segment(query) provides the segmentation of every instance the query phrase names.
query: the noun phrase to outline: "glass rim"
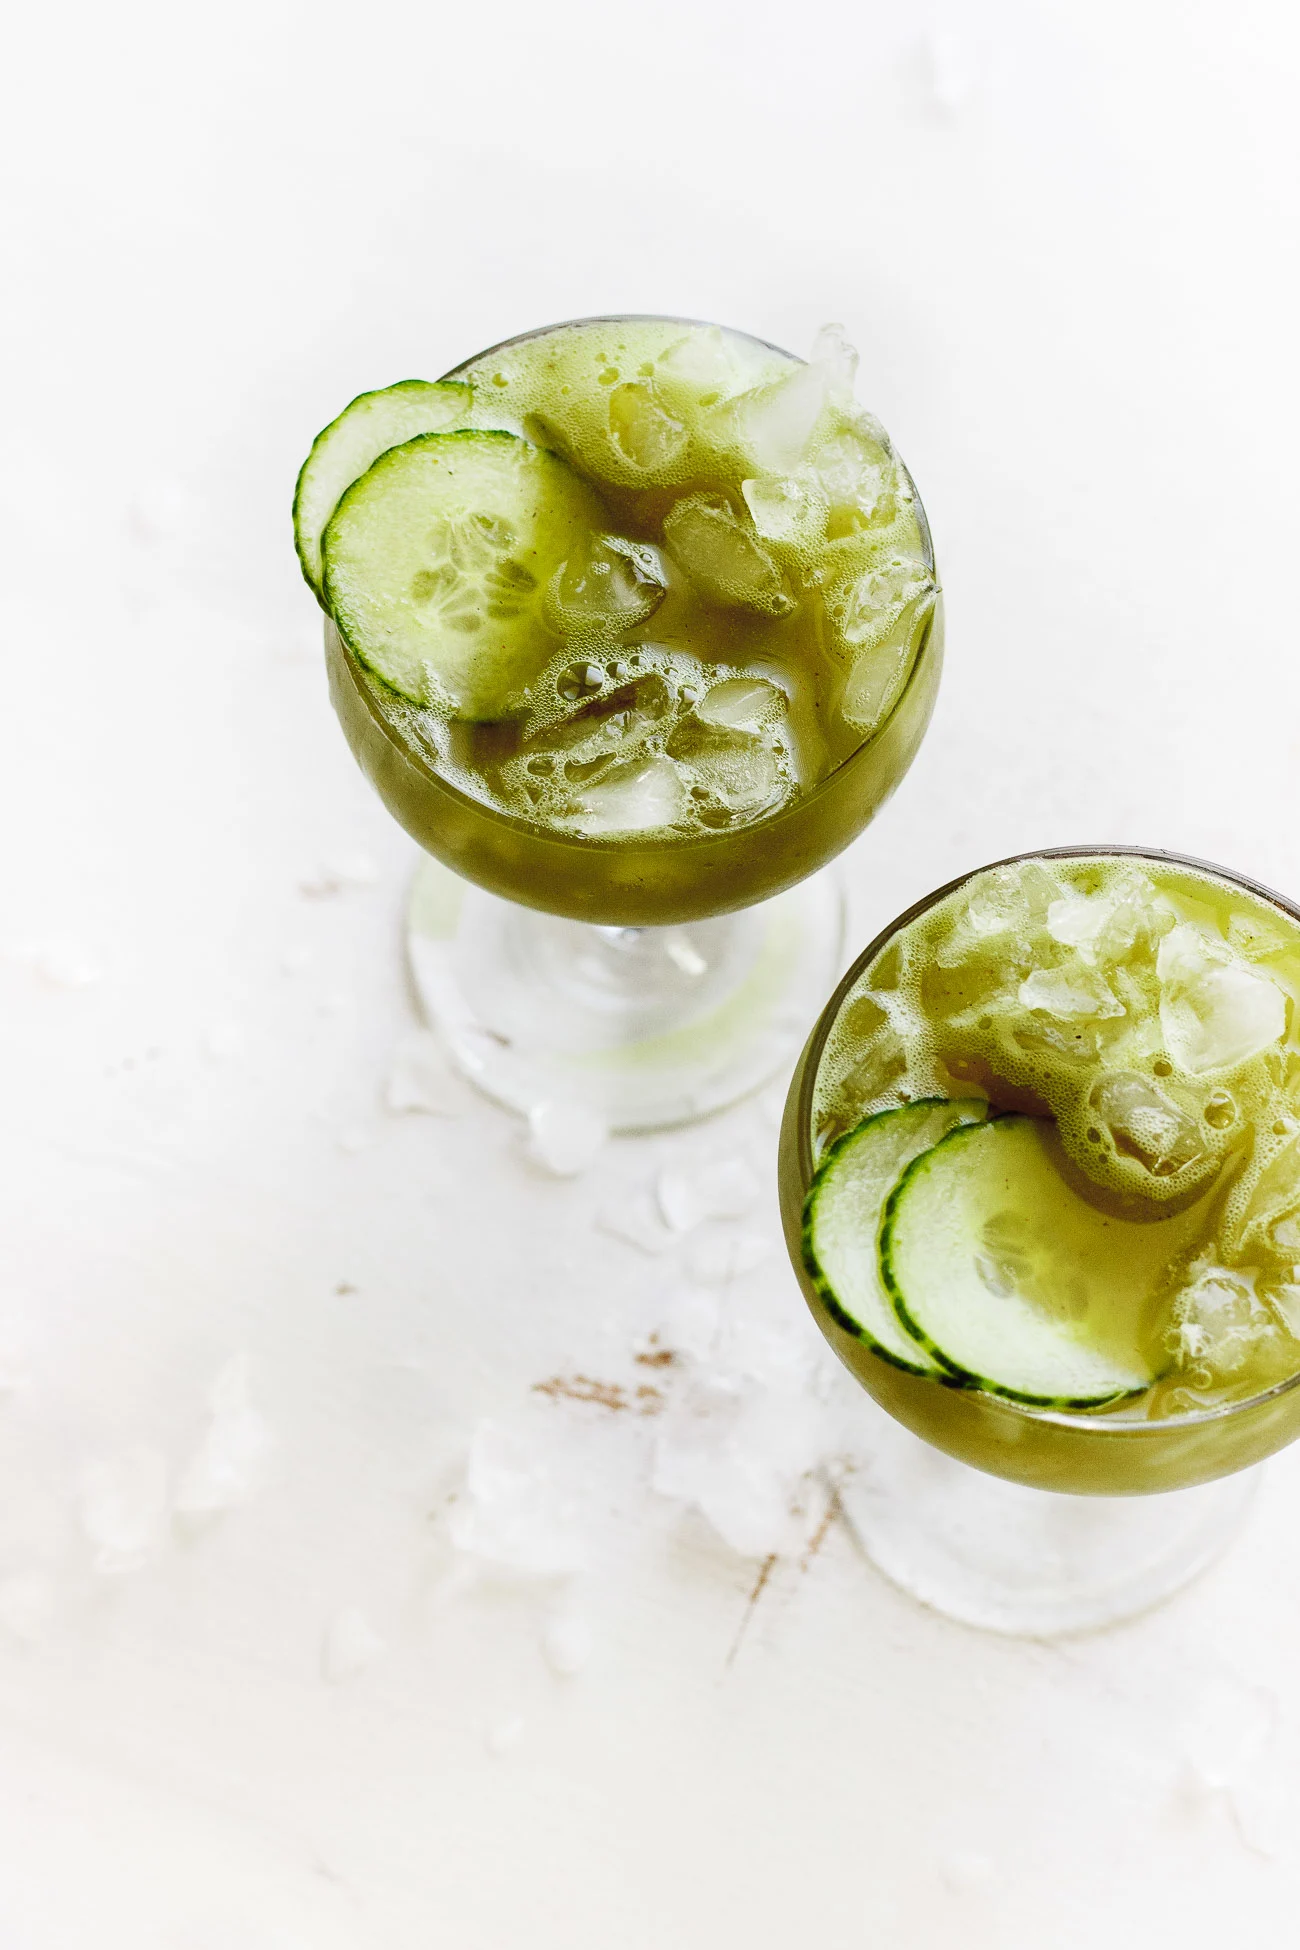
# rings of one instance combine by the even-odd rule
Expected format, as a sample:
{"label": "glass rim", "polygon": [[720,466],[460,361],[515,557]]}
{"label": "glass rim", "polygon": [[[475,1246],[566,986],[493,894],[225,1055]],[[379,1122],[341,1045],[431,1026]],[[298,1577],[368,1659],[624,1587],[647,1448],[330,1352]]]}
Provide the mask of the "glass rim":
{"label": "glass rim", "polygon": [[[935,580],[936,600],[892,707],[878,725],[823,778],[791,802],[745,826],[655,842],[675,854],[736,841],[743,834],[770,830],[783,820],[801,814],[833,785],[845,770],[877,746],[898,719],[932,658],[936,621],[942,598],[929,519],[910,471],[896,450],[893,457],[910,487],[924,548],[924,561]],[[472,796],[437,770],[398,736],[395,728],[374,706],[369,686],[384,682],[363,665],[339,632],[337,637],[345,659],[360,681],[357,687],[377,727],[404,757],[416,757],[440,790],[487,818],[555,845],[582,850],[623,850],[627,838],[581,835],[547,829]],[[773,352],[795,364],[806,365],[807,361],[758,335],[711,321],[673,315],[635,312],[572,318],[533,328],[497,342],[468,357],[440,377],[452,381],[493,354],[567,328],[599,324],[664,323],[724,331]],[[338,629],[327,612],[325,625]]]}
{"label": "glass rim", "polygon": [[[1150,861],[1215,877],[1268,903],[1300,926],[1300,906],[1258,881],[1209,861],[1158,848],[1112,844],[1033,848],[970,869],[916,902],[883,929],[854,960],[820,1013],[804,1053],[797,1116],[798,1155],[805,1197],[815,1171],[811,1135],[812,1107],[822,1054],[847,996],[868,967],[898,933],[979,875],[1007,866],[1042,860],[1125,858]],[[1029,1422],[1132,1439],[1149,1438],[1159,1433],[1196,1430],[1216,1421],[1227,1421],[1300,1389],[1300,1365],[1294,1373],[1260,1392],[1235,1401],[1150,1420],[1126,1419],[1101,1413],[1040,1408],[1002,1396],[992,1396],[1000,1408],[1023,1417]]]}

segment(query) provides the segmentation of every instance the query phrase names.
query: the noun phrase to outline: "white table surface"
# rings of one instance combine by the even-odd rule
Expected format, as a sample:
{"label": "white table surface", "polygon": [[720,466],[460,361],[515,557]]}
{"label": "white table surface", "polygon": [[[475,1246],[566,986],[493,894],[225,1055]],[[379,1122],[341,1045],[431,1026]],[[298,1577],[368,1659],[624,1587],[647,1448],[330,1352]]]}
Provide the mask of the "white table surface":
{"label": "white table surface", "polygon": [[[1054,1647],[980,1636],[925,1613],[881,1581],[836,1520],[803,1564],[822,1511],[818,1486],[751,1608],[760,1564],[650,1482],[656,1443],[713,1373],[778,1414],[822,1416],[809,1444],[871,1453],[870,1404],[805,1381],[820,1348],[774,1240],[772,1096],[685,1136],[616,1142],[572,1182],[539,1173],[512,1118],[452,1086],[446,1115],[391,1112],[383,1092],[413,1015],[399,960],[399,912],[413,852],[354,770],[326,703],[315,608],[297,577],[286,518],[294,473],[313,432],[361,388],[439,371],[503,335],[557,317],[643,308],[725,320],[799,349],[838,318],[863,351],[860,393],[893,430],[928,503],[949,599],[949,668],[931,735],[898,797],[848,856],[854,942],[957,871],[1026,845],[1121,840],[1184,849],[1300,890],[1297,832],[1296,14],[1278,0],[988,0],[984,5],[558,4],[90,8],[30,9],[8,35],[4,470],[3,1236],[0,1251],[0,1933],[1,1950],[456,1950],[989,1946],[1289,1943],[1300,1894],[1300,1457],[1271,1464],[1247,1535],[1193,1591],[1139,1623]],[[650,1256],[594,1225],[597,1212],[708,1156],[749,1158],[763,1186],[756,1208]],[[504,1513],[464,1487],[470,1442],[523,1443],[563,1480]],[[583,1562],[566,1578],[509,1572],[458,1546],[498,1519]],[[535,1391],[581,1374],[626,1392],[628,1411]],[[715,1260],[738,1234],[768,1255],[719,1291]],[[635,1362],[653,1331],[687,1350],[670,1369]]]}

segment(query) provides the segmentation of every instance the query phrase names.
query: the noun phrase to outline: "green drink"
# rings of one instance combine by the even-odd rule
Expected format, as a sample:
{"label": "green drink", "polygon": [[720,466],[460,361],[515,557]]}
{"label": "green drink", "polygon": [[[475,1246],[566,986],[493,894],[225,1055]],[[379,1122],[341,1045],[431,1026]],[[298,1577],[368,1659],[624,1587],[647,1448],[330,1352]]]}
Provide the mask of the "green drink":
{"label": "green drink", "polygon": [[818,1324],[854,1374],[900,1423],[960,1462],[1037,1489],[1116,1497],[1177,1491],[1243,1470],[1300,1432],[1300,915],[1275,896],[1220,870],[1154,853],[1062,851],[1024,858],[972,876],[923,902],[866,952],[826,1009],[794,1078],[782,1137],[781,1190],[789,1246]]}
{"label": "green drink", "polygon": [[[940,602],[926,522],[912,483],[880,425],[854,403],[855,356],[832,328],[807,363],[742,334],[665,318],[579,321],[495,347],[434,385],[414,381],[361,397],[318,438],[298,484],[296,541],[305,574],[325,609],[330,693],[351,747],[394,815],[428,853],[479,888],[546,914],[617,930],[713,928],[708,938],[677,939],[677,966],[754,971],[766,951],[753,924],[739,959],[715,920],[793,889],[840,851],[870,819],[909,766],[929,720],[941,666]],[[641,1025],[653,1018],[654,1041],[715,1020],[721,993],[685,1017],[643,963],[630,1001]],[[637,1110],[594,1092],[618,1122],[653,1123],[711,1106],[758,1080],[754,1061],[672,1110]],[[488,1040],[538,1043],[510,1002],[477,1026]],[[833,930],[826,916],[784,932],[818,942],[812,957],[823,967]],[[522,1105],[536,1082],[497,1081],[494,1092]],[[561,978],[554,1016],[574,1018],[574,983]],[[600,987],[626,987],[604,949]],[[583,1093],[571,1062],[560,1088]]]}

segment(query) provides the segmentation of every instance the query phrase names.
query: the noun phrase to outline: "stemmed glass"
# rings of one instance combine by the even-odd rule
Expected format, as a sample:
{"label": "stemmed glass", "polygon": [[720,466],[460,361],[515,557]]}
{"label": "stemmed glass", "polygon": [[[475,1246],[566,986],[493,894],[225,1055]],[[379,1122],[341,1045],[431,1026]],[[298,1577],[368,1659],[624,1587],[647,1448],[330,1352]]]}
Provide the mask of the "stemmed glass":
{"label": "stemmed glass", "polygon": [[[1300,1435],[1300,1371],[1247,1398],[1157,1418],[1038,1409],[977,1389],[956,1388],[891,1363],[833,1316],[804,1266],[801,1235],[804,1201],[817,1165],[814,1101],[822,1058],[842,1013],[865,973],[900,931],[976,877],[971,873],[936,890],[895,920],[857,958],[824,1008],[793,1074],[781,1132],[779,1174],[782,1219],[790,1257],[817,1325],[847,1368],[887,1414],[873,1430],[873,1463],[840,1492],[866,1554],[891,1580],[930,1606],[964,1622],[1004,1632],[1040,1636],[1097,1628],[1144,1610],[1171,1595],[1213,1561],[1240,1528],[1263,1459]],[[1112,856],[1203,873],[1264,901],[1300,925],[1300,908],[1266,888],[1217,866],[1148,848],[1080,847],[1042,850],[997,863]]]}
{"label": "stemmed glass", "polygon": [[[612,1130],[642,1130],[684,1122],[732,1102],[780,1072],[794,1057],[814,1009],[840,964],[843,910],[834,877],[818,872],[865,827],[908,770],[932,713],[942,662],[941,598],[919,632],[906,678],[885,720],[827,776],[770,815],[738,828],[688,837],[651,833],[604,838],[547,830],[474,799],[439,772],[435,755],[387,709],[383,686],[354,657],[327,616],[325,643],[331,698],[352,751],[391,812],[425,851],[407,910],[410,967],[422,1005],[463,1072],[493,1098],[524,1113],[554,1101],[585,1106]],[[454,380],[500,351],[561,328],[547,327],[488,349],[445,376]],[[930,573],[935,561],[920,498],[913,503]],[[797,367],[794,356],[752,340]]]}

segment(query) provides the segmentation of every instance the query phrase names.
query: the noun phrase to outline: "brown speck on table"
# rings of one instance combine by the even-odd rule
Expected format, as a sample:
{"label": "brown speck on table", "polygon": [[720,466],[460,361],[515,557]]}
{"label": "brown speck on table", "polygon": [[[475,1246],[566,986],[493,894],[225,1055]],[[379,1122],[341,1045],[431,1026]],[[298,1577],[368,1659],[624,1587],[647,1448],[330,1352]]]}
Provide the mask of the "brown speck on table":
{"label": "brown speck on table", "polygon": [[656,1413],[663,1407],[663,1396],[657,1388],[643,1384],[637,1388],[634,1395],[621,1384],[600,1381],[581,1373],[570,1376],[556,1375],[533,1385],[533,1392],[539,1392],[555,1400],[567,1399],[596,1405],[614,1412],[631,1411],[643,1415]]}

